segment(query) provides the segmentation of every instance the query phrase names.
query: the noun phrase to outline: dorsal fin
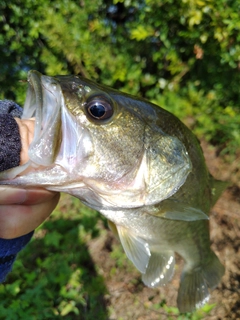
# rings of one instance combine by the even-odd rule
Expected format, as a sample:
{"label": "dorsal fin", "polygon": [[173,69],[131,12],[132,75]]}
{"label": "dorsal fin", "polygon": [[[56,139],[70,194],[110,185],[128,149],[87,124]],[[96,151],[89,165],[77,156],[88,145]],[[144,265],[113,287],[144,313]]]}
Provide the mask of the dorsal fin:
{"label": "dorsal fin", "polygon": [[213,185],[211,189],[212,198],[211,201],[211,206],[214,206],[218,199],[221,195],[224,190],[229,186],[230,186],[230,182],[217,180],[212,177],[212,185]]}

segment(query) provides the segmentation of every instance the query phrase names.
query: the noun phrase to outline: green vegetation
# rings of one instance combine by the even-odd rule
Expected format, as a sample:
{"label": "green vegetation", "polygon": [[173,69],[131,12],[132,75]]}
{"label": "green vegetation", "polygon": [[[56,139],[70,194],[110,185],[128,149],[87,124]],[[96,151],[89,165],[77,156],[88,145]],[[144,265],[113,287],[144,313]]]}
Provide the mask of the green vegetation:
{"label": "green vegetation", "polygon": [[[180,1],[168,0],[79,0],[48,1],[44,0],[7,1],[1,0],[0,5],[0,58],[1,62],[0,83],[0,98],[14,99],[22,106],[25,98],[27,70],[35,69],[47,75],[64,74],[80,74],[129,93],[147,98],[172,112],[187,123],[199,137],[208,140],[224,152],[233,154],[240,146],[240,37],[239,2],[232,0],[184,0]],[[5,285],[0,285],[0,319],[97,319],[108,319],[112,307],[105,304],[104,297],[107,292],[103,279],[93,262],[87,247],[88,241],[105,232],[97,223],[100,218],[98,214],[80,205],[78,200],[65,198],[53,217],[38,230],[34,240],[19,256]],[[162,310],[169,315],[169,319],[203,319],[212,307],[208,305],[193,315],[179,315],[177,310],[161,303],[154,306],[156,310]],[[116,267],[111,269],[111,277],[123,266],[125,257],[116,247],[110,257],[117,260]]]}
{"label": "green vegetation", "polygon": [[83,1],[65,0],[61,1],[53,0],[50,5],[46,0],[29,0],[23,1],[0,1],[0,58],[2,62],[0,77],[1,87],[0,98],[12,98],[23,104],[27,85],[17,80],[25,80],[27,71],[33,68],[49,75],[62,74],[80,74],[116,88],[149,99],[174,113],[182,119],[188,119],[188,123],[197,134],[218,145],[227,152],[237,149],[240,144],[240,92],[239,88],[240,78],[240,39],[239,2],[232,0],[185,0],[181,1],[167,0],[156,1],[152,0],[87,0]]}

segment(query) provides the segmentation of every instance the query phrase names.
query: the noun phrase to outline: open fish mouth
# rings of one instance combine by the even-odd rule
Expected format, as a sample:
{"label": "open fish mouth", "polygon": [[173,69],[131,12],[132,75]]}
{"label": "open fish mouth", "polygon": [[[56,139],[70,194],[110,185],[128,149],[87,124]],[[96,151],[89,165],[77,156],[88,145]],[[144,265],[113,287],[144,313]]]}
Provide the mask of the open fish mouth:
{"label": "open fish mouth", "polygon": [[71,83],[71,77],[60,76],[52,77],[43,75],[34,70],[28,73],[28,88],[23,111],[22,119],[35,118],[34,136],[28,150],[29,161],[26,164],[18,166],[0,173],[0,178],[1,184],[19,184],[27,186],[30,185],[56,185],[71,184],[71,181],[81,180],[81,167],[85,164],[89,156],[92,152],[92,144],[89,132],[82,127],[77,119],[66,106],[64,95],[64,82]]}
{"label": "open fish mouth", "polygon": [[28,75],[28,80],[29,84],[22,118],[25,119],[35,117],[34,137],[29,149],[29,158],[35,165],[48,166],[54,162],[60,147],[62,138],[61,129],[61,107],[64,103],[61,87],[57,79],[52,77],[45,76],[36,71],[30,71]]}
{"label": "open fish mouth", "polygon": [[34,136],[28,150],[29,160],[27,163],[0,173],[0,177],[1,183],[8,184],[5,180],[14,179],[18,176],[25,175],[26,171],[38,169],[43,169],[47,167],[51,167],[54,163],[59,152],[63,138],[62,137],[62,123],[61,118],[62,109],[64,106],[64,101],[60,84],[56,78],[43,75],[35,70],[28,72],[28,88],[25,103],[24,105],[22,119],[35,118]]}

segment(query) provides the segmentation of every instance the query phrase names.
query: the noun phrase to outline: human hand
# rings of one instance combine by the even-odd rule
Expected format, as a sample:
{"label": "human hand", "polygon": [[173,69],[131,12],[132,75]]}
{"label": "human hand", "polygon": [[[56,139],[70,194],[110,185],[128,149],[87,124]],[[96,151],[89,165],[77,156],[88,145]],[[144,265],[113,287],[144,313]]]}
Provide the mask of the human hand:
{"label": "human hand", "polygon": [[15,238],[26,234],[30,232],[40,225],[45,219],[49,216],[56,206],[59,200],[60,194],[58,193],[41,189],[23,189],[4,186],[0,186],[0,238],[9,239]]}
{"label": "human hand", "polygon": [[[60,197],[59,193],[54,192],[41,189],[26,189],[4,186],[0,186],[0,238],[9,239],[15,238],[26,234],[32,231],[37,227],[49,216],[56,206]],[[22,165],[28,161],[28,148],[33,138],[34,132],[35,119],[23,119],[15,118],[18,125],[21,142],[20,165]]]}

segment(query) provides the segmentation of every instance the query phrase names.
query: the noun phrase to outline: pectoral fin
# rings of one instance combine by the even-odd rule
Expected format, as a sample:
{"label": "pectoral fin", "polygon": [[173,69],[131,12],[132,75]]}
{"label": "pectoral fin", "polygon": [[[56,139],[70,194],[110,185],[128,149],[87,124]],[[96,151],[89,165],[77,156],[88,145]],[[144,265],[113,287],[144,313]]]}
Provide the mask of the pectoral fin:
{"label": "pectoral fin", "polygon": [[160,217],[167,219],[174,220],[189,221],[204,220],[208,220],[209,218],[202,210],[187,205],[187,204],[183,203],[173,200],[164,200],[159,206],[155,206],[153,211],[148,212],[151,214],[155,216]]}
{"label": "pectoral fin", "polygon": [[164,285],[168,283],[171,279],[174,273],[174,269],[175,263],[174,253],[170,251],[171,252],[160,253],[151,251],[151,255],[148,266],[146,272],[142,275],[142,279],[145,285],[152,288]]}
{"label": "pectoral fin", "polygon": [[145,273],[148,265],[151,254],[149,248],[148,243],[144,240],[137,236],[132,234],[129,230],[123,227],[119,226],[117,226],[118,233],[121,243],[126,254],[129,259],[141,273]]}

